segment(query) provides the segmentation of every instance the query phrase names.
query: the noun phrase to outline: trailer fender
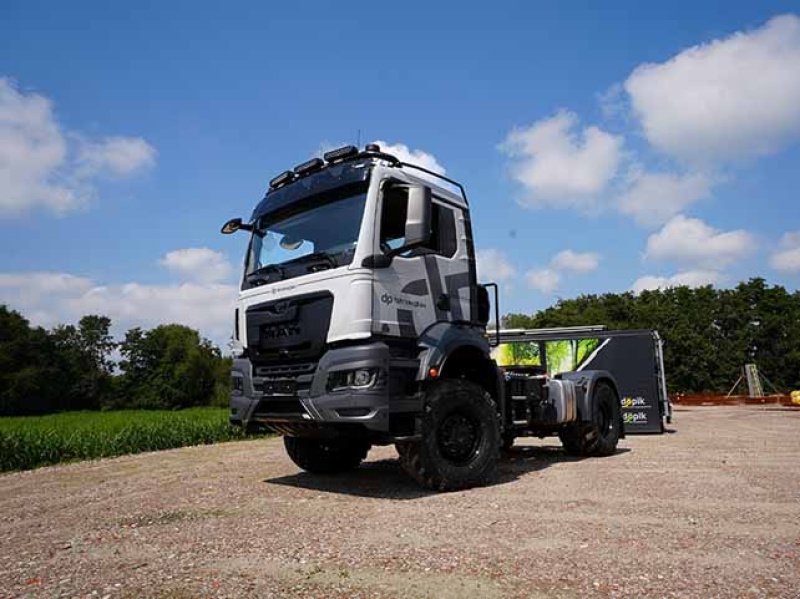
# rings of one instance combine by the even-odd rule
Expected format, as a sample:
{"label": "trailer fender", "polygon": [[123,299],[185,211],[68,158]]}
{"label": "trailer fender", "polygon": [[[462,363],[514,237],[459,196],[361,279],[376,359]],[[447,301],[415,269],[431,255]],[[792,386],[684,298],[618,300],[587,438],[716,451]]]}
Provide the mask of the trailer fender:
{"label": "trailer fender", "polygon": [[[594,406],[591,400],[593,394],[594,388],[598,382],[603,381],[607,382],[612,387],[619,398],[619,388],[614,377],[610,372],[603,370],[586,370],[582,371],[572,371],[561,373],[555,376],[556,379],[569,380],[574,382],[578,392],[576,396],[578,420],[586,422],[592,420],[594,416]],[[624,428],[621,421],[620,424],[621,436],[624,436]]]}

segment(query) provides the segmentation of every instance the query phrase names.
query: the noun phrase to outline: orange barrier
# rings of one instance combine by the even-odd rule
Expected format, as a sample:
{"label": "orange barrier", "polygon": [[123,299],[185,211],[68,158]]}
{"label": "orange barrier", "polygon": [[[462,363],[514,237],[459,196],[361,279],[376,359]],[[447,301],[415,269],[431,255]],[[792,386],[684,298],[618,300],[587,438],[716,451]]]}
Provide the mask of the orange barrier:
{"label": "orange barrier", "polygon": [[800,408],[797,403],[793,403],[790,395],[786,394],[763,396],[765,397],[751,397],[744,395],[735,395],[727,396],[719,394],[674,394],[669,397],[674,405],[698,406],[721,406],[744,405],[777,405],[788,407]]}

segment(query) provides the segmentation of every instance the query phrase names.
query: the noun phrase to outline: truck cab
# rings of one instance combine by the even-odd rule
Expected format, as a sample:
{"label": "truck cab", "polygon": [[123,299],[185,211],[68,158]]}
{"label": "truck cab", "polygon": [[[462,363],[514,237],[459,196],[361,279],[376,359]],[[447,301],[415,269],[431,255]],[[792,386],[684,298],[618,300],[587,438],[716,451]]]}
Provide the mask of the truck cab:
{"label": "truck cab", "polygon": [[[469,207],[463,187],[457,182],[382,152],[375,144],[361,151],[350,145],[306,162],[275,177],[248,220],[231,219],[221,232],[247,231],[250,236],[235,314],[230,421],[249,429],[264,428],[283,434],[288,454],[300,467],[313,472],[336,472],[357,466],[373,444],[396,444],[405,469],[423,486],[444,490],[481,484],[492,478],[499,448],[516,434],[531,431],[556,434],[573,429],[586,436],[579,422],[593,420],[588,379],[551,381],[541,373],[509,377],[493,361],[486,332],[490,308],[488,288],[478,284]],[[539,423],[531,419],[520,428],[519,393],[536,404]],[[616,420],[605,431],[618,436]],[[505,395],[513,387],[516,399]],[[556,401],[554,410],[543,409]]]}

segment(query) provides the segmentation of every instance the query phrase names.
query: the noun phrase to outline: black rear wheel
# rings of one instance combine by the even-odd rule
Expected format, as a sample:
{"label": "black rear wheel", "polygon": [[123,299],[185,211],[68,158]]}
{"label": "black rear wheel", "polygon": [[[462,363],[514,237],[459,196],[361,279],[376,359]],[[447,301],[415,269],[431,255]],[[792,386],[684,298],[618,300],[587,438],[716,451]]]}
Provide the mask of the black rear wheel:
{"label": "black rear wheel", "polygon": [[569,425],[558,434],[566,452],[572,455],[583,456],[604,456],[613,454],[616,450],[621,431],[620,403],[617,394],[611,385],[604,381],[600,381],[594,386],[592,399],[593,405],[593,420],[588,423],[583,422]]}
{"label": "black rear wheel", "polygon": [[339,439],[333,440],[323,440],[308,438],[303,438],[284,436],[284,444],[288,455],[297,466],[309,472],[321,474],[329,474],[341,472],[356,468],[367,455],[370,445],[364,441]]}
{"label": "black rear wheel", "polygon": [[479,386],[468,381],[453,379],[444,379],[435,383],[426,395],[426,403],[422,421],[421,441],[403,443],[398,449],[402,466],[421,486],[434,490],[445,491],[487,484],[495,475],[500,444],[499,421],[494,400]]}

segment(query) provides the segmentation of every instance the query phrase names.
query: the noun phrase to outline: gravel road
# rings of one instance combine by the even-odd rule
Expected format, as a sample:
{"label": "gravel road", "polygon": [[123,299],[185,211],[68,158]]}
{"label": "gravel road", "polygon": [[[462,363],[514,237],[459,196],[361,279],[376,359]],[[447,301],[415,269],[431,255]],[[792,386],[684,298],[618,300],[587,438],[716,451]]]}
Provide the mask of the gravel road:
{"label": "gravel road", "polygon": [[299,472],[284,454],[280,438],[187,448],[0,475],[0,596],[193,597],[425,597],[449,599],[516,597],[800,597],[800,411],[754,407],[678,408],[670,435],[628,437],[612,457],[580,460],[568,459],[554,440],[524,440],[502,461],[500,481],[494,486],[442,495],[420,491],[400,471],[393,448],[375,448],[359,471],[343,476],[323,477]]}

